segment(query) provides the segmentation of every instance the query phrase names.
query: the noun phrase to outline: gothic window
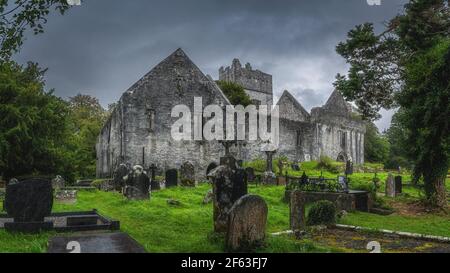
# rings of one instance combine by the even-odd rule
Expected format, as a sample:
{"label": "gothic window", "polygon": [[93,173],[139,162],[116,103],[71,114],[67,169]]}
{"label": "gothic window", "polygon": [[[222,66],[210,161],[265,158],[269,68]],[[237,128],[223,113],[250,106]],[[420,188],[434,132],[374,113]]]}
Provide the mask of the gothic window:
{"label": "gothic window", "polygon": [[301,131],[299,130],[297,130],[296,133],[296,145],[297,147],[301,147],[302,143],[301,135]]}
{"label": "gothic window", "polygon": [[342,132],[341,130],[341,138],[340,145],[341,143],[341,148],[344,149],[346,148],[347,134],[347,132]]}
{"label": "gothic window", "polygon": [[149,131],[154,131],[155,125],[155,111],[153,109],[149,109],[148,111],[149,125]]}

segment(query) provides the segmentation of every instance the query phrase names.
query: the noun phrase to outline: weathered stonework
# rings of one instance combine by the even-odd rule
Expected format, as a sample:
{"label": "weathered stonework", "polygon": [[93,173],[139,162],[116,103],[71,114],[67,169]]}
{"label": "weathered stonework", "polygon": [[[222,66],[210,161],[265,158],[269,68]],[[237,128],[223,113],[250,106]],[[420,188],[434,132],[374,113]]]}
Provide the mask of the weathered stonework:
{"label": "weathered stonework", "polygon": [[226,81],[234,82],[239,84],[244,87],[244,88],[254,102],[254,104],[273,105],[272,75],[262,72],[258,70],[253,70],[250,64],[248,63],[243,67],[238,59],[234,59],[231,66],[225,68],[221,67],[219,70],[219,80]]}
{"label": "weathered stonework", "polygon": [[[182,50],[178,49],[155,67],[122,95],[115,109],[101,131],[97,145],[97,178],[112,177],[115,169],[122,163],[129,166],[140,165],[147,169],[154,163],[161,174],[170,169],[180,169],[183,162],[190,161],[195,167],[195,181],[205,181],[208,167],[217,166],[220,158],[224,153],[222,145],[216,141],[174,141],[171,136],[171,127],[178,118],[171,118],[171,111],[174,106],[182,104],[189,107],[194,116],[194,97],[202,97],[203,106],[214,104],[224,107],[230,103],[218,86],[211,78],[204,75]],[[277,154],[285,156],[292,161],[306,161],[319,159],[322,154],[343,161],[351,158],[355,165],[364,163],[364,140],[365,128],[362,122],[352,117],[351,109],[339,93],[335,91],[324,106],[313,108],[309,114],[289,92],[285,91],[277,103],[280,113],[280,139]],[[242,85],[251,98],[263,104],[273,104],[272,76],[254,69],[248,64],[243,67],[236,58],[231,67],[219,69],[219,79],[236,82]],[[230,154],[240,160],[248,161],[257,158],[264,158],[259,141],[251,141],[244,144],[240,143],[230,148]]]}

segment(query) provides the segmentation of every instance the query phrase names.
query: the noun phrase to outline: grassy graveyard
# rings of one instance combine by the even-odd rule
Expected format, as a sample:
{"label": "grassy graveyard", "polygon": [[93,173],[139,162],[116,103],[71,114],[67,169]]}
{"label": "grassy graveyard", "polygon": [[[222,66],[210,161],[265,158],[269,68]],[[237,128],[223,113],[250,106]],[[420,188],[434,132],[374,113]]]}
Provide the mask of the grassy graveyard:
{"label": "grassy graveyard", "polygon": [[[78,193],[78,200],[76,204],[63,204],[55,203],[53,208],[54,212],[73,211],[83,211],[95,208],[103,215],[119,220],[121,224],[121,230],[129,234],[145,247],[148,252],[223,252],[223,236],[212,234],[213,220],[211,203],[207,204],[202,203],[204,197],[211,185],[204,183],[195,188],[187,188],[179,187],[153,192],[150,201],[129,201],[119,193],[96,191],[82,191]],[[406,185],[403,194],[396,198],[388,198],[383,195],[384,185],[380,186],[377,195],[377,204],[392,209],[395,213],[385,216],[361,212],[352,212],[337,221],[339,223],[377,229],[384,229],[450,237],[450,215],[443,211],[428,211],[426,207],[422,205],[422,194],[420,188]],[[328,241],[324,243],[313,238],[298,240],[288,235],[273,236],[269,234],[289,230],[289,206],[283,200],[285,186],[265,186],[250,184],[249,192],[263,197],[267,202],[269,209],[266,246],[257,251],[264,252],[331,252],[352,251],[352,249],[336,247]],[[45,233],[33,235],[9,234],[2,230],[0,234],[0,248],[2,252],[45,252],[47,248],[47,241],[55,233]],[[370,189],[374,173],[357,172],[350,176],[351,188]],[[309,176],[321,175],[331,178],[337,175],[333,170],[318,169],[317,162],[308,162],[301,166]],[[389,173],[380,171],[377,176],[383,182]],[[303,171],[296,172],[289,168],[288,173],[293,176],[300,176]],[[166,201],[172,199],[180,201],[180,205],[171,205]],[[258,171],[259,160],[249,163]],[[410,180],[409,174],[405,173],[403,177],[405,182]]]}

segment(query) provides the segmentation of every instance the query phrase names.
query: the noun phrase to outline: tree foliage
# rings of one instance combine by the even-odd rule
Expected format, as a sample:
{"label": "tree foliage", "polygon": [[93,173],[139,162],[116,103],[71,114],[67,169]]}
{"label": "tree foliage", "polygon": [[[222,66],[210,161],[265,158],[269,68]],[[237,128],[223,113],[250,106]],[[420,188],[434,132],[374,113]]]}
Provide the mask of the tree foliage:
{"label": "tree foliage", "polygon": [[35,174],[50,174],[59,173],[67,176],[71,176],[70,156],[67,151],[65,144],[70,135],[68,125],[69,108],[66,102],[53,95],[52,91],[48,92],[44,90],[43,76],[45,71],[40,69],[37,64],[29,63],[25,68],[12,62],[2,62],[0,66],[0,118],[0,172],[6,179],[16,176]]}
{"label": "tree foliage", "polygon": [[66,0],[0,0],[0,38],[1,42],[0,55],[0,60],[9,60],[12,54],[16,53],[19,50],[23,43],[25,32],[30,29],[35,34],[43,33],[43,25],[47,22],[47,18],[52,8],[53,9],[61,14],[64,14],[70,6]]}
{"label": "tree foliage", "polygon": [[376,163],[374,162],[379,162],[383,163],[388,160],[389,150],[389,143],[386,137],[380,133],[378,129],[374,123],[370,122],[366,122],[366,131],[364,143],[365,147],[364,146],[365,159],[366,161]]}
{"label": "tree foliage", "polygon": [[345,58],[351,66],[347,76],[337,75],[336,87],[346,99],[355,101],[364,117],[371,120],[379,118],[378,111],[383,108],[399,107],[402,114],[398,121],[405,135],[406,152],[408,157],[414,164],[414,172],[417,180],[420,176],[424,179],[426,195],[431,204],[441,207],[446,206],[445,179],[449,166],[449,130],[448,125],[450,113],[449,99],[450,79],[449,69],[450,65],[450,12],[448,0],[411,0],[405,7],[405,11],[391,20],[381,34],[375,34],[373,25],[368,23],[358,26],[349,32],[347,41],[337,45],[337,52]]}
{"label": "tree foliage", "polygon": [[233,105],[240,105],[244,106],[244,107],[249,105],[253,103],[252,102],[248,94],[247,94],[242,86],[236,83],[227,81],[217,81],[218,85]]}

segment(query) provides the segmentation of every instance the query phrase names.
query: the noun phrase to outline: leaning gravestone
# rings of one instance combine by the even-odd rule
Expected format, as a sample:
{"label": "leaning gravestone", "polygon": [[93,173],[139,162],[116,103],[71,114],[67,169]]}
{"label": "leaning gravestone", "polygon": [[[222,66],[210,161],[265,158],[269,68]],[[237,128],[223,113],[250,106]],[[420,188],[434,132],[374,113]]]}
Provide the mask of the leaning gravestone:
{"label": "leaning gravestone", "polygon": [[180,169],[180,180],[181,186],[193,187],[196,185],[195,176],[195,168],[193,164],[189,162],[184,162],[186,163],[183,163]]}
{"label": "leaning gravestone", "polygon": [[305,197],[303,192],[298,190],[294,190],[291,194],[290,199],[290,226],[291,230],[296,231],[300,231],[304,230],[306,226],[305,215]]}
{"label": "leaning gravestone", "polygon": [[127,165],[122,163],[114,170],[113,177],[113,181],[114,187],[116,191],[122,191],[122,189],[125,185],[125,181],[124,177],[125,177],[129,174],[131,170]]}
{"label": "leaning gravestone", "polygon": [[128,235],[124,233],[107,233],[105,234],[76,235],[66,236],[57,236],[50,239],[48,246],[48,253],[145,253],[145,248]]}
{"label": "leaning gravestone", "polygon": [[166,188],[173,187],[177,186],[178,182],[178,171],[175,169],[170,169],[166,171],[165,176],[165,186]]}
{"label": "leaning gravestone", "polygon": [[8,231],[15,231],[29,233],[39,232],[41,230],[50,230],[53,226],[53,222],[45,222],[43,218],[50,216],[53,203],[53,193],[52,182],[49,180],[34,178],[7,184],[4,206],[7,212],[8,216],[13,218],[15,222],[5,223],[5,229]]}
{"label": "leaning gravestone", "polygon": [[133,172],[128,175],[126,182],[124,194],[128,199],[133,200],[140,200],[149,199],[150,197],[149,190],[150,192],[150,180],[146,173],[143,170],[142,166],[137,165],[133,167]]}
{"label": "leaning gravestone", "polygon": [[385,189],[385,193],[387,197],[395,197],[396,195],[395,185],[395,181],[393,175],[391,174],[389,174],[386,181]]}
{"label": "leaning gravestone", "polygon": [[52,185],[53,189],[57,190],[65,187],[65,182],[64,178],[61,177],[63,176],[57,175],[52,181]]}
{"label": "leaning gravestone", "polygon": [[247,181],[251,182],[255,181],[255,172],[253,168],[252,167],[248,167],[245,169],[247,176]]}
{"label": "leaning gravestone", "polygon": [[220,166],[209,173],[209,177],[212,178],[213,184],[213,192],[214,196],[213,201],[213,206],[214,232],[226,232],[228,224],[228,214],[235,201],[247,193],[247,182],[245,170],[237,167],[236,160],[231,156],[226,156],[221,158]]}
{"label": "leaning gravestone", "polygon": [[402,176],[395,176],[395,190],[396,194],[401,194],[402,192]]}
{"label": "leaning gravestone", "polygon": [[254,195],[245,195],[238,199],[230,209],[228,220],[228,227],[226,235],[226,246],[229,251],[250,251],[263,245],[265,237],[268,209],[266,202],[260,196]]}

